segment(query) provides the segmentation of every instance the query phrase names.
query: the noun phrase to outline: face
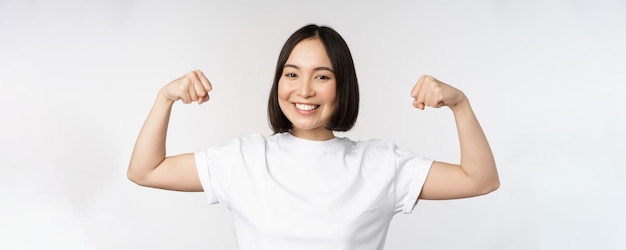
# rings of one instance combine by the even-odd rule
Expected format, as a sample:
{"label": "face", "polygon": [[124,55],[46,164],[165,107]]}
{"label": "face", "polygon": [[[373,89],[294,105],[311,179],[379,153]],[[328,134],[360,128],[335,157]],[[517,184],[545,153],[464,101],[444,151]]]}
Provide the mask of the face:
{"label": "face", "polygon": [[278,83],[278,100],[281,110],[293,125],[292,134],[297,137],[314,140],[327,140],[334,137],[332,131],[325,128],[331,119],[335,108],[336,88],[335,75],[330,60],[322,43],[319,39],[305,39],[296,45],[289,56],[284,66],[282,75]]}

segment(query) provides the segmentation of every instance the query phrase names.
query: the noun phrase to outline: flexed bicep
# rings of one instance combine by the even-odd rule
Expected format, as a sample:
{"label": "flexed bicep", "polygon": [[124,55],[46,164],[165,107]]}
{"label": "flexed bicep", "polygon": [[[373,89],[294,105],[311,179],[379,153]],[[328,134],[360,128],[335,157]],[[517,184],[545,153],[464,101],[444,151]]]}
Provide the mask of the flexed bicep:
{"label": "flexed bicep", "polygon": [[466,172],[464,170],[460,165],[435,161],[432,165],[421,192],[419,198],[429,200],[440,200],[464,198],[477,196],[489,193],[494,190],[484,186],[480,179],[474,178]]}
{"label": "flexed bicep", "polygon": [[142,180],[137,182],[139,185],[155,188],[179,191],[203,191],[203,190],[197,171],[194,154],[192,153],[178,155],[167,157],[159,164],[160,165],[148,174],[144,176]]}
{"label": "flexed bicep", "polygon": [[419,198],[426,199],[450,199],[470,197],[485,194],[497,189],[499,185],[499,179],[493,155],[483,131],[473,111],[466,95],[461,91],[430,76],[424,75],[418,81],[411,92],[411,96],[414,98],[413,106],[422,110],[426,107],[438,108],[444,106],[450,107],[454,115],[461,148],[461,161],[459,165],[441,162],[433,163],[422,192]]}
{"label": "flexed bicep", "polygon": [[208,93],[212,88],[211,84],[201,71],[194,70],[166,84],[159,92],[150,112],[143,125],[135,144],[128,168],[127,175],[130,180],[140,185],[166,189],[186,191],[202,191],[196,170],[193,154],[187,154],[166,157],[166,143],[167,131],[173,103],[181,99],[183,103],[190,103],[196,101],[201,104],[209,99]]}

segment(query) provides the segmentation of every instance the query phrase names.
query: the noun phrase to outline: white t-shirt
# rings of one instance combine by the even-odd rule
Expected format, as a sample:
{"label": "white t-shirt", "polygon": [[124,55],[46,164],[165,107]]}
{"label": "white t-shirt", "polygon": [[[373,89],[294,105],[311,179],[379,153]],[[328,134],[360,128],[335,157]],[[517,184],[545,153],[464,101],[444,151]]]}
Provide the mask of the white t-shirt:
{"label": "white t-shirt", "polygon": [[380,140],[352,141],[347,138],[336,138],[326,141],[311,141],[298,138],[287,132],[271,136],[251,135],[235,139],[231,143],[195,153],[195,158],[200,180],[210,204],[218,203],[231,210],[237,243],[239,250],[258,249],[278,250],[283,249],[295,250],[300,249],[383,249],[386,236],[391,219],[397,212],[410,213],[413,209],[433,161],[399,149],[394,144]]}

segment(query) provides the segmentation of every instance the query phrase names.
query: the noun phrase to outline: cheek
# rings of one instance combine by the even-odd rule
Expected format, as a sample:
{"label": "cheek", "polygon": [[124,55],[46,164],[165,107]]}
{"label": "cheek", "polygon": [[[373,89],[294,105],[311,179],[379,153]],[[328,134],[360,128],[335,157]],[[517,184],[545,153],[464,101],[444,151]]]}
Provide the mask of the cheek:
{"label": "cheek", "polygon": [[289,101],[290,92],[288,88],[286,88],[285,84],[284,84],[279,81],[278,86],[277,93],[278,105],[283,113],[283,115],[290,104]]}
{"label": "cheek", "polygon": [[323,89],[323,94],[325,99],[329,101],[334,101],[336,97],[336,85],[337,84],[333,83],[328,85]]}
{"label": "cheek", "polygon": [[280,81],[279,80],[278,86],[277,93],[279,101],[281,101],[284,99],[288,99],[289,94],[289,90],[287,89],[285,84]]}

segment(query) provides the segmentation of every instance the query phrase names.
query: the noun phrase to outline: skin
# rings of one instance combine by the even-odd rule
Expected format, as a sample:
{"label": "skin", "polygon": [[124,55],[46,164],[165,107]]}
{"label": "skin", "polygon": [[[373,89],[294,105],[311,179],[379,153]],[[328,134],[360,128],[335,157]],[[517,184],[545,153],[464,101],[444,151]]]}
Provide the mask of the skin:
{"label": "skin", "polygon": [[[331,62],[321,41],[317,39],[308,39],[302,41],[295,46],[286,62],[282,76],[279,80],[278,89],[278,95],[279,105],[284,114],[293,125],[292,134],[297,137],[312,140],[326,140],[334,138],[333,131],[324,128],[331,120],[335,105],[336,91],[336,81]],[[298,108],[298,105],[307,105],[304,107],[316,107],[311,110],[303,110]]]}
{"label": "skin", "polygon": [[428,175],[419,198],[424,199],[437,200],[463,198],[486,194],[499,188],[500,184],[495,162],[490,146],[465,94],[459,90],[428,75],[423,75],[418,81],[411,92],[411,96],[414,98],[413,107],[423,110],[427,107],[440,108],[447,105],[452,111],[455,119],[461,150],[461,164],[453,164],[442,162],[434,162]]}
{"label": "skin", "polygon": [[211,84],[201,71],[196,70],[186,74],[164,86],[159,92],[136,141],[128,168],[127,175],[130,180],[140,185],[150,187],[170,190],[185,191],[203,191],[196,169],[194,157],[192,153],[166,157],[166,151],[165,144],[169,120],[173,103],[179,100],[187,104],[194,102],[201,104],[209,100],[208,92],[212,89]]}
{"label": "skin", "polygon": [[[433,163],[419,198],[437,200],[463,198],[481,195],[494,191],[499,187],[499,179],[494,159],[487,140],[473,112],[468,99],[463,92],[428,75],[420,77],[411,92],[414,107],[422,111],[427,107],[437,108],[448,107],[454,115],[461,149],[461,164],[454,164],[437,161]],[[136,141],[127,173],[129,179],[142,186],[181,191],[203,191],[197,174],[194,157],[192,153],[166,157],[165,141],[172,105],[179,100],[186,104],[194,102],[201,104],[209,100],[208,92],[212,89],[211,84],[201,71],[195,70],[167,84],[161,89]],[[283,70],[283,74],[279,82],[278,96],[281,109],[293,125],[292,134],[303,139],[316,140],[327,140],[334,137],[333,132],[325,128],[332,115],[336,93],[335,76],[329,59],[321,42],[315,39],[308,39],[299,43],[291,53]],[[306,111],[299,109],[296,104],[314,105],[315,109]]]}

